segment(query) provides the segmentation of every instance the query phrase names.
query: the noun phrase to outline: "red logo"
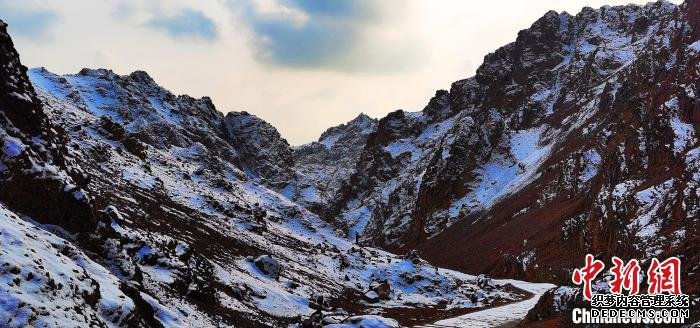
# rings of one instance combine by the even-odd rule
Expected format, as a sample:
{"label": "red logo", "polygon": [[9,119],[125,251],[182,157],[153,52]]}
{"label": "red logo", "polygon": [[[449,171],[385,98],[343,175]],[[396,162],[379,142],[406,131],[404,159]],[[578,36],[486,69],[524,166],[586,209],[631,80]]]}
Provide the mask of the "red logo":
{"label": "red logo", "polygon": [[630,295],[637,294],[639,291],[639,277],[640,267],[639,262],[635,259],[630,260],[625,266],[623,261],[617,257],[613,257],[612,260],[614,265],[610,270],[614,276],[613,279],[609,283],[611,289],[611,293],[616,294],[621,294],[623,289],[628,290]]}
{"label": "red logo", "polygon": [[584,297],[588,300],[592,300],[592,290],[591,283],[596,276],[602,271],[605,266],[603,262],[599,260],[594,260],[593,255],[587,253],[586,258],[586,266],[581,269],[574,269],[572,280],[574,284],[579,285],[583,283],[583,293]]}
{"label": "red logo", "polygon": [[657,294],[667,292],[674,294],[681,294],[680,283],[680,260],[676,257],[671,257],[660,263],[656,258],[652,259],[650,267],[647,272],[648,274],[648,282],[649,286],[648,291],[649,294]]}
{"label": "red logo", "polygon": [[[647,272],[648,294],[652,295],[665,293],[676,294],[681,294],[680,281],[680,269],[681,261],[676,257],[672,257],[660,262],[654,257]],[[614,278],[609,282],[610,290],[611,294],[621,294],[623,290],[627,290],[630,295],[638,294],[640,285],[639,276],[641,269],[639,262],[634,258],[626,263],[618,257],[612,257],[613,266],[610,270]],[[598,274],[604,269],[605,265],[602,261],[596,260],[592,254],[586,254],[586,263],[583,268],[574,270],[572,278],[573,283],[577,285],[582,285],[584,299],[591,301],[592,297],[592,283]]]}

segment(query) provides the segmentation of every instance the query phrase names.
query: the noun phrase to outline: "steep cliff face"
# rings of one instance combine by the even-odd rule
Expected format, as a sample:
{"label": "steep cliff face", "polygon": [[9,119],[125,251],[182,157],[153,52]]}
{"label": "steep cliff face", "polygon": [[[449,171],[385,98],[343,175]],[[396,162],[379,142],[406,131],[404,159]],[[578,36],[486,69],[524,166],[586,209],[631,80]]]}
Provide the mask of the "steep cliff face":
{"label": "steep cliff face", "polygon": [[[559,65],[565,65],[562,72],[554,72],[554,95],[546,88],[544,99],[553,99],[552,115],[533,119],[523,116],[523,122],[534,120],[525,129],[545,125],[535,149],[548,147],[536,171],[521,188],[479,212],[465,211],[463,220],[421,246],[436,262],[466,269],[537,279],[567,279],[564,269],[575,267],[584,253],[593,253],[605,258],[612,256],[639,257],[682,255],[688,263],[697,262],[699,204],[698,199],[698,122],[694,117],[698,104],[698,5],[695,0],[679,6],[661,2],[645,6],[605,7],[597,11],[586,10],[574,17],[560,15],[562,30],[571,53]],[[529,65],[517,65],[519,53],[511,51],[509,55],[496,53],[491,56],[516,78]],[[527,113],[519,99],[527,99],[528,93],[516,88],[502,91],[496,99]],[[448,240],[461,246],[448,254],[440,243]],[[476,260],[466,255],[475,250],[492,260]],[[493,70],[494,64],[481,68],[477,79],[491,81],[479,75]],[[690,275],[687,280],[693,291],[697,291],[697,279]],[[685,273],[698,271],[696,264],[690,264]],[[527,71],[521,75],[530,78],[538,74]],[[528,99],[540,98],[541,90]],[[517,44],[506,49],[517,49]]]}
{"label": "steep cliff face", "polygon": [[565,279],[564,269],[575,267],[584,253],[646,257],[653,255],[685,254],[690,259],[698,256],[690,249],[697,247],[698,203],[698,118],[698,1],[688,1],[680,6],[665,2],[595,9],[587,8],[575,16],[550,11],[528,29],[520,32],[516,41],[486,56],[475,77],[453,83],[449,92],[439,91],[421,113],[394,112],[381,120],[362,153],[355,173],[340,191],[328,217],[343,217],[350,231],[360,231],[361,240],[395,250],[418,246],[427,258],[458,269],[546,280]]}
{"label": "steep cliff face", "polygon": [[273,126],[261,119],[246,112],[229,112],[224,119],[228,132],[228,139],[237,150],[243,159],[243,165],[246,172],[251,177],[264,179],[264,183],[274,188],[280,188],[292,179],[294,161],[291,148],[288,143]]}
{"label": "steep cliff face", "polygon": [[63,146],[65,135],[62,129],[51,124],[43,110],[26,73],[27,69],[21,64],[11,39],[7,32],[5,23],[0,21],[0,138],[2,145],[0,156],[0,200],[15,210],[31,215],[47,223],[60,224],[74,232],[81,231],[85,227],[93,226],[90,210],[89,201],[81,187],[86,177],[64,157],[66,150]]}

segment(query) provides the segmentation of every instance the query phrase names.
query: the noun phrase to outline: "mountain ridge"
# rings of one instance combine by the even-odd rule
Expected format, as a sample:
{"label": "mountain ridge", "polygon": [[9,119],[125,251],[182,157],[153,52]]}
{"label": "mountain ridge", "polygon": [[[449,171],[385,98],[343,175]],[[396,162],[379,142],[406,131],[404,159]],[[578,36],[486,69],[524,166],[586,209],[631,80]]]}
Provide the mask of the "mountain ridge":
{"label": "mountain ridge", "polygon": [[[586,252],[604,259],[613,255],[647,261],[652,257],[679,256],[683,261],[684,292],[700,294],[698,240],[700,209],[700,84],[700,3],[689,0],[680,5],[662,1],[646,4],[583,9],[577,16],[550,11],[520,33],[515,41],[488,54],[475,76],[454,82],[449,91],[438,90],[421,112],[394,111],[379,120],[363,115],[323,132],[316,141],[293,148],[272,125],[247,112],[221,113],[208,97],[175,96],[141,70],[123,76],[106,69],[87,69],[61,76],[40,68],[25,71],[7,33],[0,33],[2,69],[8,69],[0,96],[2,148],[0,202],[3,229],[16,238],[37,230],[30,243],[42,251],[30,259],[51,262],[51,253],[63,254],[54,259],[79,271],[62,284],[83,292],[61,294],[73,303],[89,308],[87,316],[61,311],[82,324],[157,325],[230,324],[260,327],[337,321],[327,304],[342,304],[346,315],[378,311],[391,318],[392,308],[436,307],[435,320],[464,310],[521,300],[526,296],[515,287],[435,267],[430,263],[464,272],[566,284]],[[5,244],[0,257],[13,267],[0,269],[0,276],[13,282],[5,293],[21,295],[25,279],[38,286],[42,300],[24,300],[28,307],[12,307],[10,313],[32,312],[28,322],[58,320],[39,308],[41,302],[55,303],[51,279],[57,272],[37,265],[19,273],[21,245]],[[405,325],[416,318],[392,317]],[[378,248],[406,254],[398,256]]]}
{"label": "mountain ridge", "polygon": [[[0,276],[13,284],[4,291],[16,299],[21,295],[36,295],[32,300],[19,299],[16,306],[5,309],[10,327],[45,322],[57,326],[75,325],[164,326],[197,326],[236,325],[258,327],[339,323],[349,317],[360,327],[366,321],[392,326],[434,320],[445,315],[522,299],[528,293],[505,284],[434,267],[414,255],[404,257],[352,243],[339,231],[313,213],[276,191],[270,183],[275,176],[257,176],[246,171],[246,164],[255,163],[255,170],[277,162],[267,160],[279,150],[268,147],[262,162],[245,153],[272,140],[280,146],[282,155],[291,153],[288,145],[270,125],[246,113],[232,113],[227,117],[215,109],[208,98],[197,99],[173,95],[140,72],[120,76],[108,70],[86,70],[60,77],[41,68],[28,71],[47,118],[65,130],[65,158],[85,176],[82,198],[89,202],[91,225],[83,224],[74,231],[63,231],[61,223],[1,209],[0,227],[17,237],[30,230],[40,231],[32,239],[42,244],[41,253],[26,255],[34,264],[50,260],[50,253],[65,250],[67,256],[55,258],[62,264],[50,267],[32,266],[20,272],[23,244],[3,244],[0,259],[9,264],[0,269]],[[59,275],[58,266],[85,265],[86,274],[67,277],[71,280],[94,282],[92,287],[62,282],[59,288],[86,291],[81,294],[61,294],[66,304],[86,308],[87,318],[77,316],[54,299],[51,279],[32,279]],[[418,311],[414,308],[438,304],[452,304],[435,310],[431,316],[407,317],[389,312],[396,307]],[[366,127],[372,123],[361,116],[357,126]],[[55,311],[42,311],[41,302],[49,303]],[[380,310],[385,317],[366,316]],[[102,304],[120,304],[119,309]],[[42,287],[25,293],[34,285]],[[352,123],[347,131],[357,131]]]}

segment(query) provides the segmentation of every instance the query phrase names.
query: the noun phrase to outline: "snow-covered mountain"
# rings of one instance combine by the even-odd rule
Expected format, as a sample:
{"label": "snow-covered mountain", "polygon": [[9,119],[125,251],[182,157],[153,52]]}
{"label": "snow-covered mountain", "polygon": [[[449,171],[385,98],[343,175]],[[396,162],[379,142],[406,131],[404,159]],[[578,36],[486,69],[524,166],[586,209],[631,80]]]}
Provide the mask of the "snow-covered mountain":
{"label": "snow-covered mountain", "polygon": [[[142,70],[122,76],[106,69],[83,69],[78,74],[58,75],[41,68],[29,70],[22,66],[3,23],[0,29],[0,246],[0,326],[225,326],[262,327],[331,325],[342,321],[353,327],[373,323],[386,326],[436,322],[463,323],[498,311],[462,316],[470,311],[529,299],[528,284],[497,281],[432,266],[439,265],[464,272],[558,283],[569,282],[571,269],[580,266],[585,254],[639,258],[679,256],[682,260],[684,292],[699,296],[700,144],[700,1],[688,0],[680,5],[664,2],[582,10],[577,16],[550,11],[507,45],[486,56],[475,77],[453,83],[449,91],[439,90],[420,112],[395,111],[378,120],[363,115],[323,133],[318,141],[292,148],[273,126],[248,112],[219,113],[210,99],[173,95]],[[540,320],[555,296],[577,294],[566,288],[543,292],[550,285],[536,285],[531,292],[544,298],[520,303],[506,323],[527,312],[524,306],[537,305],[528,317]]]}
{"label": "snow-covered mountain", "polygon": [[[331,324],[341,321],[353,326],[367,324],[390,326],[434,320],[484,307],[521,300],[529,294],[513,286],[432,266],[413,253],[401,256],[354,244],[316,215],[270,188],[292,167],[277,159],[290,158],[292,151],[270,125],[246,113],[221,114],[208,99],[174,95],[157,85],[144,71],[122,76],[105,69],[84,69],[77,74],[60,76],[41,68],[25,71],[2,24],[0,35],[3,75],[2,104],[2,199],[0,207],[0,325],[4,327],[45,326],[55,327],[78,326],[232,326],[255,327]],[[404,315],[429,308],[431,315]],[[363,129],[367,119],[362,117],[356,123]],[[267,144],[266,152],[250,153]]]}
{"label": "snow-covered mountain", "polygon": [[345,124],[327,129],[317,141],[294,148],[294,177],[281,192],[287,197],[317,213],[323,213],[339,191],[343,183],[347,181],[354,172],[358,161],[369,135],[375,131],[378,122],[365,114],[361,114],[354,119]]}
{"label": "snow-covered mountain", "polygon": [[[163,323],[194,325],[198,322],[237,324],[246,326],[291,324],[300,316],[307,317],[314,311],[312,302],[322,296],[329,303],[338,304],[362,314],[364,305],[345,305],[342,298],[370,291],[372,283],[391,282],[390,294],[371,306],[378,308],[437,304],[445,301],[456,309],[477,306],[488,298],[515,299],[522,297],[516,290],[495,286],[472,303],[460,303],[462,299],[482,288],[469,281],[476,278],[445,271],[439,273],[426,263],[402,258],[376,250],[363,249],[336,235],[332,227],[307,210],[261,184],[257,174],[249,173],[247,166],[266,173],[268,158],[243,157],[260,144],[273,142],[266,136],[275,135],[268,124],[246,113],[223,115],[215,111],[208,99],[197,100],[182,96],[176,97],[159,87],[142,72],[121,77],[107,70],[84,70],[77,75],[58,76],[40,68],[28,72],[53,122],[65,127],[68,132],[70,156],[91,178],[86,189],[102,223],[90,234],[94,252],[107,268],[145,294],[171,311],[168,318],[155,317]],[[161,137],[164,130],[170,131],[165,140]],[[246,136],[237,140],[231,136]],[[191,116],[187,111],[199,112]]]}
{"label": "snow-covered mountain", "polygon": [[423,111],[414,113],[397,111],[380,120],[376,132],[369,137],[355,171],[329,207],[328,219],[343,217],[349,231],[360,231],[361,241],[394,250],[417,247],[430,261],[469,272],[488,272],[495,275],[564,282],[587,252],[606,258],[615,255],[640,257],[681,255],[687,263],[684,280],[697,293],[698,243],[697,231],[700,217],[699,99],[699,1],[688,1],[679,5],[661,1],[641,6],[633,5],[583,9],[577,16],[550,11],[521,33],[515,41],[486,56],[475,77],[453,83],[449,92],[439,90]]}

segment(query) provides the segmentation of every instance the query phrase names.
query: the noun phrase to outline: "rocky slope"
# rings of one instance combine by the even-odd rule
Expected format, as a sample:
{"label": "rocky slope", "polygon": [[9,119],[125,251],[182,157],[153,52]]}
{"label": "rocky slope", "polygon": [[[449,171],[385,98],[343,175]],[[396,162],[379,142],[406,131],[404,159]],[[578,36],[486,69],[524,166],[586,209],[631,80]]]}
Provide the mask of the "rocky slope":
{"label": "rocky slope", "polygon": [[88,201],[79,186],[86,177],[65,158],[66,149],[63,145],[66,136],[62,128],[51,125],[45,114],[31,84],[26,77],[26,67],[22,66],[4,23],[0,23],[0,101],[0,138],[2,138],[2,154],[0,158],[0,201],[13,204],[16,209],[54,224],[59,223],[72,230],[79,226],[90,226]]}
{"label": "rocky slope", "polygon": [[[550,11],[528,28],[519,33],[517,40],[486,56],[475,77],[453,83],[449,92],[440,90],[421,113],[397,111],[380,120],[376,132],[370,135],[352,176],[329,207],[327,219],[345,221],[345,229],[361,231],[361,241],[395,250],[417,247],[431,261],[461,270],[547,281],[569,281],[569,269],[579,266],[585,252],[608,258],[613,255],[643,259],[655,256],[681,255],[686,263],[685,274],[697,272],[700,202],[698,138],[700,107],[697,96],[700,53],[698,0],[676,5],[662,1],[648,4],[583,9],[577,16]],[[698,292],[697,275],[686,275],[684,280],[694,292]]]}
{"label": "rocky slope", "polygon": [[[117,277],[100,265],[89,259],[82,250],[75,247],[70,241],[85,242],[88,237],[74,232],[96,229],[97,225],[90,200],[84,188],[89,178],[68,155],[69,151],[65,146],[68,136],[64,130],[49,120],[26,74],[27,69],[20,62],[4,23],[0,21],[0,80],[0,137],[3,141],[0,156],[0,273],[0,323],[3,327],[46,326],[60,327],[64,326],[145,325],[149,322],[142,312],[135,308],[135,300],[142,301],[147,295],[125,296],[134,291],[127,285],[122,285]],[[44,223],[39,224],[26,214]],[[160,304],[156,301],[152,301],[154,308]],[[13,212],[22,212],[21,216]]]}
{"label": "rocky slope", "polygon": [[[0,136],[2,143],[0,163],[0,293],[0,317],[5,325],[183,326],[188,325],[286,326],[302,320],[331,323],[355,314],[378,313],[409,325],[417,318],[442,319],[477,308],[523,299],[526,295],[514,287],[432,266],[411,251],[403,258],[372,247],[403,252],[413,247],[430,262],[466,272],[560,283],[570,281],[570,269],[580,266],[586,252],[607,260],[613,255],[625,258],[682,257],[684,293],[700,295],[698,225],[700,217],[700,84],[700,2],[688,0],[679,6],[666,2],[582,10],[577,16],[549,11],[513,42],[486,56],[476,75],[437,92],[421,112],[396,111],[377,121],[364,115],[325,132],[316,143],[291,148],[273,126],[246,112],[219,113],[209,99],[173,95],[142,71],[123,76],[100,68],[62,76],[37,68],[26,72],[5,30],[0,28]],[[532,320],[542,319],[557,291],[551,291],[532,313]],[[396,322],[378,317],[357,317],[352,323],[383,321],[389,326]]]}
{"label": "rocky slope", "polygon": [[327,129],[317,141],[294,148],[294,178],[281,192],[287,197],[317,213],[322,213],[338,192],[344,182],[346,182],[355,171],[355,166],[370,134],[376,130],[377,120],[362,114],[345,124]]}
{"label": "rocky slope", "polygon": [[[700,55],[698,49],[700,3],[688,1],[678,6],[663,1],[642,6],[604,7],[597,11],[586,9],[576,16],[549,13],[511,44],[488,56],[475,77],[486,91],[483,107],[502,109],[501,116],[514,112],[516,117],[504,122],[505,130],[511,129],[510,136],[505,138],[519,167],[513,176],[501,165],[483,167],[476,197],[483,186],[505,186],[506,194],[498,193],[493,206],[482,206],[475,211],[462,208],[461,219],[450,228],[420,245],[428,257],[451,267],[531,279],[569,281],[568,269],[579,266],[584,253],[592,253],[607,260],[613,255],[639,258],[680,256],[686,264],[684,279],[688,292],[698,293],[697,271],[698,247],[697,231],[700,217],[700,166],[698,134],[700,106],[698,102]],[[484,261],[466,257],[475,251],[491,260]],[[547,64],[536,64],[527,59],[552,57]],[[461,246],[446,254],[445,241]],[[489,163],[499,163],[492,152]]]}
{"label": "rocky slope", "polygon": [[287,142],[272,125],[257,117],[246,112],[228,112],[224,118],[228,133],[228,139],[244,160],[243,164],[245,171],[250,177],[262,179],[263,183],[274,188],[280,188],[293,178],[293,170],[294,160],[291,148]]}

